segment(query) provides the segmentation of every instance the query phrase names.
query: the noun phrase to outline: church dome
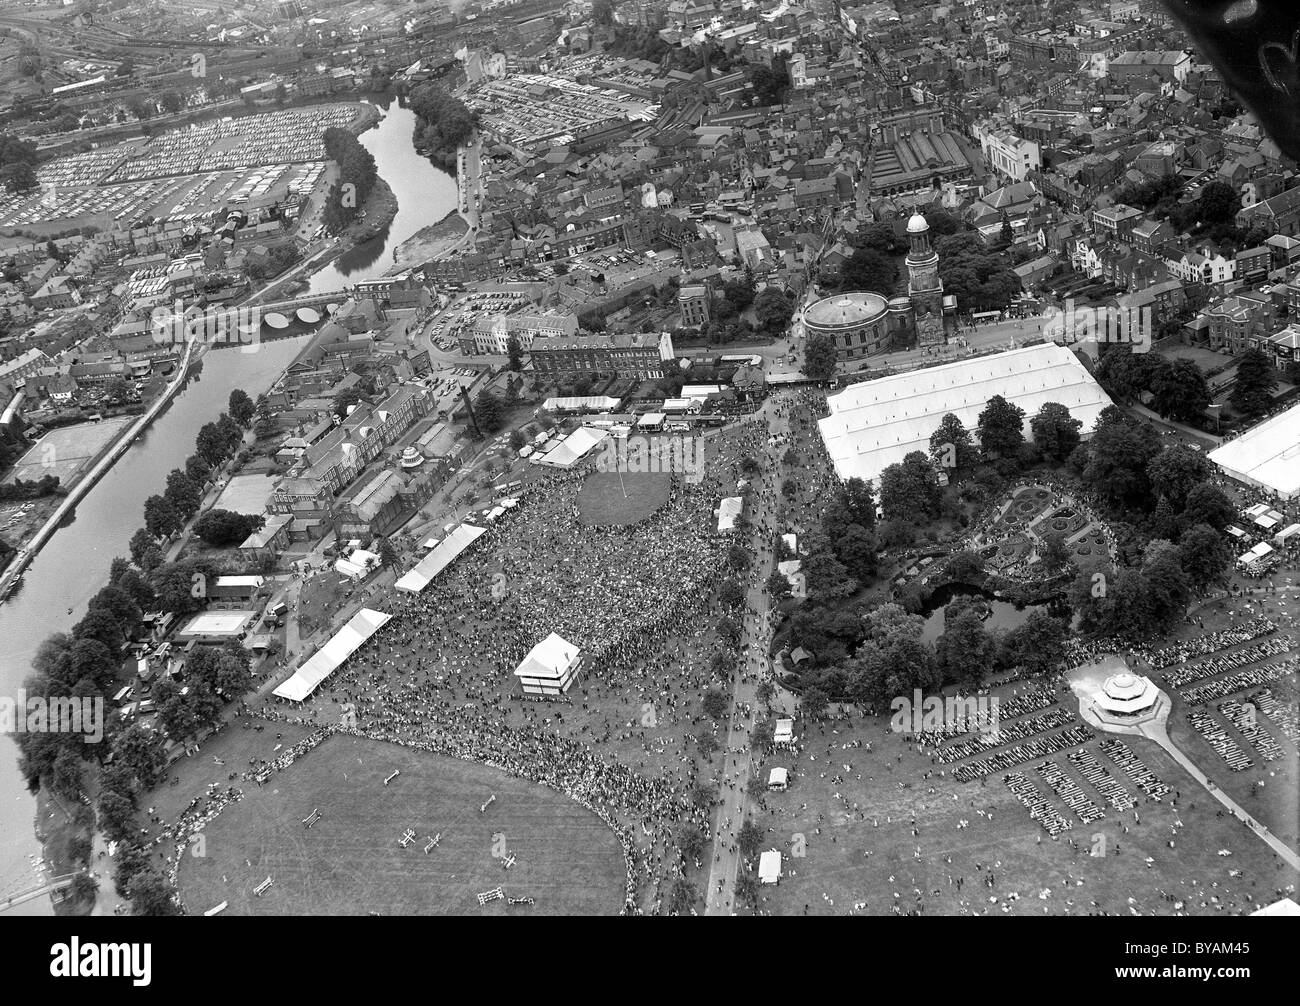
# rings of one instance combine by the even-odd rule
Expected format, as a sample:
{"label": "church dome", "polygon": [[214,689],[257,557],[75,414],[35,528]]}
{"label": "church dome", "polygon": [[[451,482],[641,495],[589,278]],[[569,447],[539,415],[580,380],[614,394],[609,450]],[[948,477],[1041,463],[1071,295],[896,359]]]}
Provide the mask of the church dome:
{"label": "church dome", "polygon": [[929,226],[925,218],[919,213],[914,213],[909,220],[907,226],[907,233],[912,234],[923,233],[929,230]]}

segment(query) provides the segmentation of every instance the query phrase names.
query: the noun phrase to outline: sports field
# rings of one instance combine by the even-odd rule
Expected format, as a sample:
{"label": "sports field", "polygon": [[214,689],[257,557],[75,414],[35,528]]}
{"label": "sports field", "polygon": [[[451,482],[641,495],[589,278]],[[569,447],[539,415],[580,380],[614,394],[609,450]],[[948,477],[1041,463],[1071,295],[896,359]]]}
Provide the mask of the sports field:
{"label": "sports field", "polygon": [[667,502],[671,485],[671,475],[663,473],[635,473],[593,472],[585,481],[577,497],[580,522],[590,525],[623,525],[636,523],[647,518]]}
{"label": "sports field", "polygon": [[16,464],[5,480],[10,483],[15,480],[36,481],[48,475],[59,477],[62,488],[69,487],[89,463],[117,434],[120,430],[137,417],[121,416],[97,422],[84,423],[53,429],[33,445]]}
{"label": "sports field", "polygon": [[[614,915],[622,908],[625,866],[615,834],[580,805],[547,789],[484,767],[376,741],[336,734],[261,787],[244,782],[245,799],[227,807],[204,831],[203,857],[184,855],[177,885],[191,915],[228,901],[226,914],[273,915],[348,915],[559,914]],[[533,897],[536,905],[511,906],[501,899],[480,907],[475,894],[501,886],[508,897]],[[275,885],[260,899],[252,889],[269,876]],[[397,842],[408,827],[416,832],[414,841],[402,849]],[[310,830],[301,823],[317,808],[323,816]],[[440,832],[440,844],[426,855],[424,847]],[[387,787],[382,780],[396,768],[402,773]],[[507,870],[502,859],[513,853],[516,863]],[[482,814],[479,807],[495,793],[496,799]]]}

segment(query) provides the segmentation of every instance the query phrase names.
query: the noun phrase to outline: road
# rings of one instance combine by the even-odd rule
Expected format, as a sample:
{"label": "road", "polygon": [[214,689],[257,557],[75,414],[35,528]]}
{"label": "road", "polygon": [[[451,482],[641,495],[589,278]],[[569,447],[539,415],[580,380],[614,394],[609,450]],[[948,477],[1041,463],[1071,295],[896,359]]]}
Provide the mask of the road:
{"label": "road", "polygon": [[[742,864],[738,844],[739,831],[747,816],[749,801],[746,790],[755,767],[751,741],[758,702],[758,685],[769,674],[768,655],[770,644],[770,599],[765,586],[776,561],[771,549],[772,535],[763,529],[762,522],[775,523],[775,501],[780,468],[778,448],[769,448],[761,489],[750,515],[749,543],[756,560],[746,598],[742,629],[740,655],[743,663],[734,685],[719,804],[714,827],[714,858],[707,883],[705,915],[735,915],[737,875]],[[789,432],[789,419],[775,415],[769,398],[762,408],[772,435]]]}
{"label": "road", "polygon": [[1157,743],[1194,779],[1230,813],[1244,824],[1260,839],[1266,843],[1293,870],[1300,870],[1300,856],[1267,828],[1247,812],[1220,788],[1212,782],[1198,766],[1172,742],[1163,723],[1145,723],[1140,726],[1141,733]]}

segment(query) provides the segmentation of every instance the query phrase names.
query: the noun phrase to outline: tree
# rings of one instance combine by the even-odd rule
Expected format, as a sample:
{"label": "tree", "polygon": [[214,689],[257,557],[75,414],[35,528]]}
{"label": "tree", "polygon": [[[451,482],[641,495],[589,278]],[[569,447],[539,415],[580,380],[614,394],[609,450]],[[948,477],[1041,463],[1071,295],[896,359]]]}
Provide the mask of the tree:
{"label": "tree", "polygon": [[1152,395],[1152,407],[1162,416],[1186,422],[1194,421],[1202,416],[1213,399],[1205,375],[1195,363],[1189,360],[1179,359],[1170,364],[1156,367],[1150,376],[1149,385]]}
{"label": "tree", "polygon": [[1132,423],[1112,406],[1102,412],[1089,445],[1089,458],[1083,473],[1084,479],[1104,498],[1116,505],[1146,509],[1154,504],[1150,481],[1147,471],[1149,464],[1161,450],[1159,439],[1149,426]]}
{"label": "tree", "polygon": [[197,511],[202,500],[202,491],[199,485],[193,482],[182,469],[174,469],[168,474],[164,496],[172,504],[181,519],[187,519]]}
{"label": "tree", "polygon": [[135,532],[130,540],[128,548],[132,561],[143,569],[145,568],[143,561],[147,552],[152,549],[156,551],[157,545],[157,539],[145,528],[140,528]]}
{"label": "tree", "polygon": [[171,500],[161,495],[155,495],[146,499],[144,506],[144,514],[147,531],[156,539],[166,538],[183,526],[183,519]]}
{"label": "tree", "polygon": [[163,93],[160,99],[160,102],[164,111],[170,114],[179,111],[183,106],[184,102],[182,96],[176,90],[168,90]]}
{"label": "tree", "polygon": [[754,303],[754,313],[760,333],[765,336],[775,338],[783,334],[789,325],[794,309],[794,300],[788,292],[769,286],[759,293]]}
{"label": "tree", "polygon": [[834,542],[835,555],[851,577],[860,582],[864,582],[874,577],[878,567],[878,545],[875,537],[869,530],[855,523],[847,526],[844,531]]}
{"label": "tree", "polygon": [[180,915],[172,890],[163,877],[150,867],[136,875],[131,882],[131,895],[132,911],[135,916],[148,917],[162,917]]}
{"label": "tree", "polygon": [[196,454],[212,468],[219,466],[231,456],[231,450],[227,438],[216,422],[209,422],[201,428],[196,438]]}
{"label": "tree", "polygon": [[829,705],[829,699],[826,693],[818,686],[810,686],[803,694],[801,706],[803,713],[812,719],[821,719]]}
{"label": "tree", "polygon": [[928,457],[917,450],[906,455],[903,461],[886,467],[880,475],[880,502],[886,520],[914,520],[919,517],[934,516],[938,511],[941,493],[936,473]]}
{"label": "tree", "polygon": [[1025,622],[1009,631],[1002,639],[1000,661],[1006,667],[1022,667],[1028,674],[1043,674],[1058,667],[1064,659],[1064,643],[1069,630],[1065,622],[1050,615],[1042,609],[1035,609],[1028,617]]}
{"label": "tree", "polygon": [[751,819],[747,819],[742,825],[737,834],[737,845],[742,855],[746,858],[751,860],[757,855],[766,835],[766,830],[758,825]]}
{"label": "tree", "polygon": [[950,620],[945,617],[945,628],[936,645],[936,657],[946,682],[981,686],[993,668],[997,651],[996,643],[988,634],[980,617],[974,610],[968,609]]}
{"label": "tree", "polygon": [[1062,462],[1080,445],[1082,422],[1073,418],[1066,406],[1053,402],[1046,402],[1031,419],[1030,424],[1034,443],[1046,457],[1057,462]]}
{"label": "tree", "polygon": [[379,554],[381,565],[388,568],[392,568],[397,566],[400,560],[396,550],[388,538],[382,538],[379,543]]}
{"label": "tree", "polygon": [[1207,525],[1217,531],[1223,531],[1235,518],[1236,510],[1233,504],[1223,492],[1207,481],[1191,488],[1187,493],[1181,520],[1184,526]]}
{"label": "tree", "polygon": [[952,582],[964,584],[978,584],[983,580],[985,572],[983,559],[978,553],[968,549],[955,552],[949,556],[943,567],[945,578]]}
{"label": "tree", "polygon": [[1039,559],[1048,570],[1062,570],[1070,560],[1070,554],[1065,545],[1065,535],[1058,533],[1043,534],[1043,544],[1039,552]]}
{"label": "tree", "polygon": [[229,643],[219,648],[205,648],[197,650],[191,655],[186,664],[187,680],[201,682],[207,685],[212,691],[229,699],[237,698],[253,686],[248,653],[238,644]]}
{"label": "tree", "polygon": [[113,842],[123,842],[135,832],[135,814],[136,808],[128,796],[113,790],[105,790],[100,793],[98,803],[98,820],[106,837]]}
{"label": "tree", "polygon": [[828,380],[834,376],[836,367],[837,357],[833,339],[829,336],[819,332],[813,332],[806,337],[804,373],[811,379],[818,381]]}
{"label": "tree", "polygon": [[937,467],[951,473],[974,465],[978,460],[978,455],[969,432],[959,418],[954,413],[947,413],[943,417],[939,426],[930,437],[930,456]]}
{"label": "tree", "polygon": [[705,849],[705,837],[702,830],[696,823],[686,822],[679,826],[676,836],[678,848],[684,859],[689,862],[699,860]]}
{"label": "tree", "polygon": [[115,656],[120,653],[126,639],[126,626],[108,610],[96,609],[89,611],[73,628],[72,633],[76,640],[96,640],[103,644]]}
{"label": "tree", "polygon": [[1023,431],[1024,411],[1000,395],[995,395],[988,402],[978,419],[976,434],[986,457],[1016,458],[1024,441]]}
{"label": "tree", "polygon": [[486,436],[499,431],[505,423],[505,418],[502,406],[499,400],[485,389],[479,393],[474,402],[474,411],[479,427]]}
{"label": "tree", "polygon": [[871,291],[885,295],[892,295],[898,281],[898,268],[894,260],[877,250],[867,247],[862,247],[855,250],[851,256],[842,264],[840,273],[841,287],[846,290],[862,290]]}
{"label": "tree", "polygon": [[702,708],[706,716],[715,721],[724,719],[728,711],[729,705],[727,698],[717,688],[711,688],[705,691],[702,701]]}
{"label": "tree", "polygon": [[729,578],[720,583],[717,588],[716,595],[718,602],[725,607],[734,608],[743,603],[745,594],[735,579]]}
{"label": "tree", "polygon": [[106,404],[117,405],[129,402],[134,396],[134,389],[130,382],[124,377],[120,375],[116,375],[108,380],[104,386],[103,397]]}
{"label": "tree", "polygon": [[1179,561],[1190,587],[1194,590],[1202,592],[1212,585],[1222,582],[1232,566],[1233,556],[1221,532],[1206,524],[1196,524],[1184,532],[1179,543]]}
{"label": "tree", "polygon": [[522,347],[519,341],[516,337],[512,336],[508,338],[506,346],[509,360],[509,369],[517,373],[523,369],[522,351]]}
{"label": "tree", "polygon": [[1129,630],[1133,635],[1154,629],[1157,634],[1164,634],[1171,630],[1185,614],[1190,597],[1191,587],[1188,575],[1184,572],[1179,549],[1167,541],[1153,541],[1149,545],[1141,573],[1146,588],[1150,617],[1154,624],[1139,630]]}
{"label": "tree", "polygon": [[1147,472],[1153,492],[1160,498],[1167,499],[1175,512],[1182,511],[1192,488],[1211,482],[1214,472],[1213,464],[1201,453],[1194,451],[1181,443],[1164,448],[1148,465]]}
{"label": "tree", "polygon": [[167,763],[164,739],[159,735],[148,731],[138,723],[133,723],[118,734],[113,744],[114,753],[144,788],[151,789],[159,782]]}
{"label": "tree", "polygon": [[1271,392],[1277,383],[1277,372],[1262,349],[1252,347],[1241,354],[1238,358],[1235,382],[1229,401],[1234,410],[1249,418],[1260,415],[1271,407],[1273,400]]}
{"label": "tree", "polygon": [[242,427],[248,427],[256,412],[256,407],[246,392],[241,389],[237,388],[231,391],[228,402],[228,414]]}
{"label": "tree", "polygon": [[342,390],[335,395],[332,404],[332,412],[341,418],[346,418],[351,408],[359,404],[361,400],[361,392],[355,387],[350,387]]}
{"label": "tree", "polygon": [[1146,387],[1146,377],[1148,365],[1145,358],[1153,354],[1134,354],[1129,345],[1103,344],[1093,373],[1097,381],[1112,399],[1125,404],[1134,401]]}
{"label": "tree", "polygon": [[266,518],[262,515],[248,515],[222,509],[214,509],[206,512],[194,523],[194,533],[207,544],[215,548],[224,548],[239,544],[264,525]]}
{"label": "tree", "polygon": [[192,485],[201,492],[202,487],[206,485],[211,476],[211,469],[207,462],[197,455],[190,455],[186,460],[184,470],[185,475]]}

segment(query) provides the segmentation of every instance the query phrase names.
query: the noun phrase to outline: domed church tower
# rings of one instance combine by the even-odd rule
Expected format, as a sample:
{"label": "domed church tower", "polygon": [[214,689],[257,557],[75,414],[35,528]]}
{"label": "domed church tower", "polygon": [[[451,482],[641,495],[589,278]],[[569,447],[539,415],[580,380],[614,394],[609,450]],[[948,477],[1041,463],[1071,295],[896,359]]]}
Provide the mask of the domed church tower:
{"label": "domed church tower", "polygon": [[946,340],[943,306],[943,287],[938,271],[939,257],[932,247],[928,222],[919,212],[910,217],[907,227],[910,247],[906,260],[908,272],[908,295],[912,305],[918,346],[927,347],[945,344]]}

